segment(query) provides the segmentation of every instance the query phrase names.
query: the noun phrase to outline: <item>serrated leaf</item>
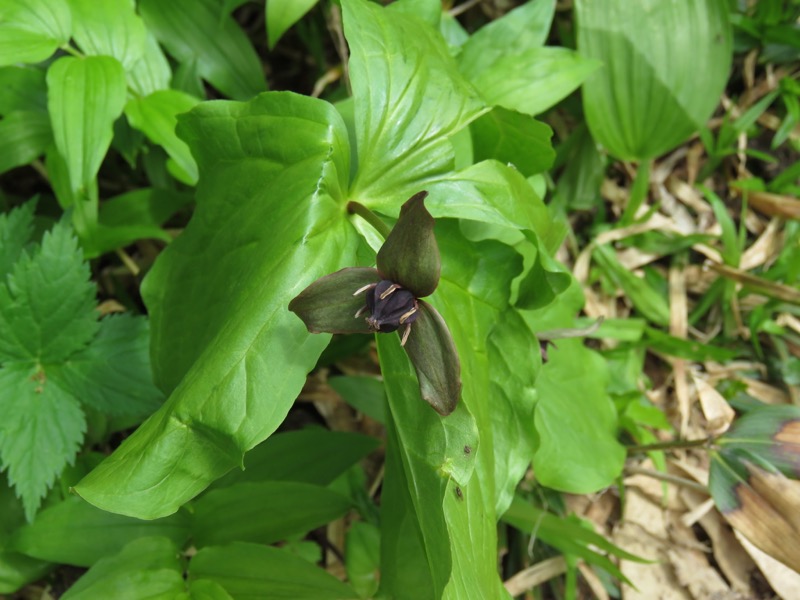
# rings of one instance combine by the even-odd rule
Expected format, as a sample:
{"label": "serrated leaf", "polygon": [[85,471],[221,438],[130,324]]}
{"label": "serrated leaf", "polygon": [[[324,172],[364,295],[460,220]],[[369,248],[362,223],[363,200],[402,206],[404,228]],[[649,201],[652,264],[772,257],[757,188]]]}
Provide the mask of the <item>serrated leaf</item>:
{"label": "serrated leaf", "polygon": [[107,56],[93,56],[80,59],[67,56],[60,58],[52,64],[47,73],[48,93],[48,108],[51,119],[55,144],[68,169],[71,193],[81,195],[89,194],[87,188],[95,178],[112,139],[114,121],[122,112],[127,92],[124,71],[121,64],[115,59]]}
{"label": "serrated leaf", "polygon": [[180,598],[185,588],[178,547],[172,540],[156,536],[140,538],[131,542],[113,556],[107,556],[99,561],[66,591],[62,598],[66,600],[90,600],[98,598],[113,598],[121,600],[137,600],[143,598]]}
{"label": "serrated leaf", "polygon": [[156,39],[151,32],[147,30],[142,57],[128,70],[128,81],[130,88],[140,96],[146,96],[160,90],[164,90],[170,87],[170,80],[172,76],[172,71],[168,61]]}
{"label": "serrated leaf", "polygon": [[357,242],[342,205],[342,190],[349,172],[348,135],[335,109],[321,101],[288,93],[267,93],[249,103],[221,102],[202,104],[180,119],[179,133],[192,149],[201,173],[195,215],[186,229],[161,255],[148,276],[142,290],[151,315],[153,365],[160,388],[172,394],[167,403],[75,488],[85,499],[110,511],[150,518],[169,514],[231,468],[241,465],[242,454],[269,436],[280,424],[329,338],[325,335],[309,336],[300,320],[288,310],[289,301],[313,280],[355,262]]}
{"label": "serrated leaf", "polygon": [[73,35],[74,39],[85,55],[103,55],[115,58],[128,70],[142,57],[144,51],[146,35],[144,24],[134,9],[134,3],[130,0],[68,0],[74,20]]}
{"label": "serrated leaf", "polygon": [[460,70],[469,78],[476,77],[485,71],[493,69],[496,62],[505,56],[516,54],[543,46],[549,32],[555,10],[555,0],[535,0],[518,7],[479,29],[465,44],[458,58]]}
{"label": "serrated leaf", "polygon": [[268,0],[266,7],[266,19],[269,48],[273,49],[279,40],[286,31],[306,14],[319,0]]}
{"label": "serrated leaf", "polygon": [[41,111],[16,111],[4,117],[0,122],[0,137],[3,141],[0,151],[0,173],[4,173],[10,169],[28,164],[38,157],[43,155],[46,149],[53,141],[50,119],[47,114]]}
{"label": "serrated leaf", "polygon": [[86,348],[70,356],[69,361],[62,365],[55,365],[48,370],[49,377],[81,402],[107,415],[130,415],[147,416],[158,408],[163,400],[163,394],[154,386],[149,355],[149,326],[146,318],[124,314],[108,316],[101,321],[98,333]]}
{"label": "serrated leaf", "polygon": [[448,138],[479,115],[484,107],[468,83],[461,76],[440,35],[425,22],[413,16],[359,0],[346,0],[342,3],[345,34],[351,49],[349,68],[353,89],[358,162],[358,169],[351,192],[353,198],[372,208],[396,214],[403,201],[421,189],[419,181],[436,175],[442,175],[452,168],[453,150]]}
{"label": "serrated leaf", "polygon": [[0,281],[5,280],[5,276],[9,273],[21,254],[23,249],[30,240],[33,233],[33,223],[36,201],[30,201],[26,203],[0,215]]}
{"label": "serrated leaf", "polygon": [[50,57],[59,47],[68,43],[72,29],[72,16],[67,0],[6,0],[0,11],[0,65],[11,65],[17,63],[37,63]]}
{"label": "serrated leaf", "polygon": [[249,99],[267,88],[259,59],[248,38],[239,26],[229,15],[220,16],[218,3],[214,0],[174,0],[166,3],[159,0],[141,0],[138,5],[141,15],[149,29],[166,48],[170,54],[182,63],[197,60],[198,74],[228,97],[241,100]]}
{"label": "serrated leaf", "polygon": [[550,108],[579,87],[600,65],[597,61],[587,60],[571,49],[557,47],[546,47],[523,51],[523,53],[506,55],[500,58],[488,69],[470,79],[487,103],[497,105],[531,115],[537,115]]}
{"label": "serrated leaf", "polygon": [[66,465],[74,460],[86,429],[84,415],[77,401],[47,379],[46,372],[35,366],[7,363],[0,370],[0,411],[4,416],[0,426],[0,456],[3,470],[7,470],[9,480],[22,500],[26,517],[30,522],[34,517],[43,497]]}
{"label": "serrated leaf", "polygon": [[549,126],[532,118],[531,116],[497,106],[490,111],[469,124],[473,147],[473,158],[475,162],[493,159],[506,164],[512,164],[523,176],[527,177],[545,171],[551,167],[555,158],[555,153],[550,142],[552,131]]}
{"label": "serrated leaf", "polygon": [[194,503],[192,534],[197,547],[220,545],[236,541],[270,544],[306,533],[342,516],[352,505],[352,501],[347,497],[323,487],[306,483],[283,481],[264,481],[260,482],[242,482],[220,489],[211,490]]}
{"label": "serrated leaf", "polygon": [[162,146],[167,152],[178,168],[176,174],[180,180],[188,185],[195,185],[197,181],[197,166],[186,143],[179,139],[175,131],[178,115],[187,112],[199,103],[198,99],[175,90],[159,90],[147,96],[130,100],[125,108],[125,114],[131,126],[144,132],[151,141]]}
{"label": "serrated leaf", "polygon": [[197,580],[206,579],[219,583],[233,598],[268,598],[278,600],[350,600],[356,595],[351,588],[317,566],[278,548],[249,543],[236,542],[226,546],[201,549],[192,559],[189,570],[189,584]]}
{"label": "serrated leaf", "polygon": [[[578,23],[577,49],[584,57],[601,61],[604,67],[587,80],[583,88],[583,105],[589,127],[595,139],[618,158],[645,160],[668,152],[705,124],[717,103],[728,77],[732,55],[728,3],[723,0],[699,0],[695,2],[675,2],[612,0],[601,3],[588,0],[579,0],[575,5]],[[707,77],[698,80],[697,73],[707,73]]]}
{"label": "serrated leaf", "polygon": [[86,567],[90,567],[102,559],[120,551],[133,540],[155,536],[162,536],[169,539],[173,545],[182,546],[190,536],[190,519],[188,513],[184,511],[163,519],[145,521],[106,512],[96,508],[76,496],[70,496],[61,502],[48,507],[41,511],[34,522],[19,529],[12,538],[12,547],[28,555],[58,563]]}
{"label": "serrated leaf", "polygon": [[29,361],[41,364],[61,362],[88,343],[96,334],[98,327],[95,305],[95,286],[89,281],[90,272],[69,226],[59,223],[49,232],[45,233],[40,247],[30,254],[23,253],[4,283],[0,283],[0,363],[14,360]]}
{"label": "serrated leaf", "polygon": [[533,458],[537,479],[543,485],[563,491],[581,494],[594,492],[611,484],[621,471],[625,461],[625,449],[617,440],[617,420],[614,405],[606,390],[608,373],[602,356],[582,346],[581,341],[565,339],[558,342],[558,347],[548,350],[548,362],[543,366],[536,384],[539,399],[535,411],[535,426],[540,440]]}

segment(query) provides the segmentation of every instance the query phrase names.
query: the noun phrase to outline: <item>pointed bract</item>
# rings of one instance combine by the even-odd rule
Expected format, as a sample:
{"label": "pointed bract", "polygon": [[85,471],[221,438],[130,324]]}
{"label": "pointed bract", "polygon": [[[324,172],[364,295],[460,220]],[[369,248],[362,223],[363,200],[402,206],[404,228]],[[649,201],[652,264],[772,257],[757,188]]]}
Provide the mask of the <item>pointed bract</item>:
{"label": "pointed bract", "polygon": [[423,399],[427,402],[439,413],[444,416],[453,412],[460,397],[461,391],[460,363],[453,339],[443,319],[433,307],[423,301],[418,301],[419,316],[413,325],[409,336],[404,348],[416,370]]}
{"label": "pointed bract", "polygon": [[378,282],[382,279],[375,268],[352,267],[346,268],[316,280],[290,302],[289,309],[301,318],[311,333],[372,333],[364,316],[355,316],[361,309],[366,307],[365,293],[354,293],[365,287]]}
{"label": "pointed bract", "polygon": [[437,287],[440,274],[440,255],[434,233],[434,220],[423,204],[428,194],[426,191],[420,191],[403,204],[398,221],[378,253],[377,258],[377,267],[383,278],[399,284],[410,291],[418,298],[430,295]]}

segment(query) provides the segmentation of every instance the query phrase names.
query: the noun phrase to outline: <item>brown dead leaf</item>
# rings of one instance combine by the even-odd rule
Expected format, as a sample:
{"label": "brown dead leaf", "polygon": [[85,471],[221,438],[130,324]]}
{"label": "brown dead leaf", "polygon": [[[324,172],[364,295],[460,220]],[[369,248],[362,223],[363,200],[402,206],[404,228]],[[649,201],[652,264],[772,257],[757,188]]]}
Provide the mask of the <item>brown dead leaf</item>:
{"label": "brown dead leaf", "polygon": [[713,387],[706,382],[703,378],[698,375],[693,373],[692,378],[696,388],[701,408],[707,422],[706,426],[708,433],[715,436],[724,433],[730,426],[735,416],[735,412],[725,398]]}
{"label": "brown dead leaf", "polygon": [[800,219],[800,200],[790,196],[764,192],[752,191],[748,193],[748,202],[750,206],[768,216],[779,217],[787,219]]}

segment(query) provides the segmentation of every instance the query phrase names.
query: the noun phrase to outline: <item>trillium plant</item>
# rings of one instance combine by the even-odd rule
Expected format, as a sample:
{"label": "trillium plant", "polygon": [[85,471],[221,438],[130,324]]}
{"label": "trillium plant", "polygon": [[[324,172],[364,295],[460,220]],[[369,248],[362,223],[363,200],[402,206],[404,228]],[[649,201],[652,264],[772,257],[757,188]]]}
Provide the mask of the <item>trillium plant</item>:
{"label": "trillium plant", "polygon": [[455,344],[444,320],[432,306],[421,299],[433,293],[438,285],[440,274],[440,256],[434,233],[434,220],[423,204],[429,192],[421,191],[404,203],[397,222],[377,254],[377,268],[359,267],[346,268],[316,280],[290,302],[289,308],[301,318],[311,333],[364,334],[399,332],[403,346],[417,373],[422,397],[439,413],[446,416],[454,410],[461,392],[460,365]]}

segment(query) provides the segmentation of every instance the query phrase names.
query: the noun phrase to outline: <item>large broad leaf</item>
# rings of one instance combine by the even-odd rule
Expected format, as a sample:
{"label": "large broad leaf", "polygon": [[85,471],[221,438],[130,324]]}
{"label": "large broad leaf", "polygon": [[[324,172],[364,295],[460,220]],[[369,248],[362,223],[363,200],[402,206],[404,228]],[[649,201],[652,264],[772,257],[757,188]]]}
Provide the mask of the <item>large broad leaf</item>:
{"label": "large broad leaf", "polygon": [[110,511],[150,518],[169,514],[231,468],[241,464],[243,453],[270,435],[283,419],[329,338],[325,335],[309,336],[302,322],[287,310],[289,301],[316,278],[355,263],[357,241],[341,204],[342,189],[349,171],[349,151],[346,131],[336,111],[325,102],[288,93],[267,93],[246,104],[222,102],[201,105],[180,120],[179,133],[192,150],[201,173],[196,214],[183,234],[162,254],[144,284],[143,293],[151,313],[153,363],[160,386],[171,395],[166,404],[75,489],[89,501]]}
{"label": "large broad leaf", "polygon": [[357,596],[351,588],[317,566],[282,549],[249,543],[237,542],[226,546],[204,548],[193,557],[189,571],[189,580],[194,589],[194,582],[205,579],[219,583],[233,598],[268,598],[278,600],[349,600]]}
{"label": "large broad leaf", "polygon": [[270,49],[274,48],[281,36],[293,25],[298,21],[316,4],[318,0],[270,0],[266,6],[267,15],[266,13],[268,41]]}
{"label": "large broad leaf", "polygon": [[448,137],[465,126],[486,109],[460,74],[440,35],[425,22],[409,14],[388,10],[362,0],[344,0],[343,7],[345,33],[351,49],[350,70],[353,89],[358,160],[358,169],[352,189],[353,198],[372,208],[396,213],[403,201],[423,188],[418,187],[423,178],[446,173],[453,167],[453,149]]}
{"label": "large broad leaf", "polygon": [[143,56],[145,46],[146,32],[141,18],[135,13],[134,4],[127,0],[68,0],[74,20],[74,29],[73,36],[75,41],[86,55],[102,55],[114,57],[128,70]]}
{"label": "large broad leaf", "polygon": [[0,8],[0,65],[10,65],[20,63],[35,63],[47,59],[61,46],[69,41],[72,28],[72,15],[67,0],[6,0]]}
{"label": "large broad leaf", "polygon": [[[382,585],[385,592],[397,598],[471,598],[494,597],[499,589],[495,567],[496,513],[500,492],[495,488],[495,473],[502,472],[503,487],[507,486],[506,466],[498,467],[495,460],[512,464],[512,470],[521,475],[518,459],[526,465],[530,457],[523,444],[512,449],[512,456],[496,457],[493,451],[493,426],[491,412],[497,402],[507,402],[490,383],[487,338],[495,322],[508,306],[509,286],[521,267],[519,256],[510,248],[493,240],[470,245],[459,232],[456,221],[439,221],[437,227],[443,259],[440,286],[431,299],[450,326],[461,357],[464,387],[461,402],[453,414],[443,419],[422,404],[412,369],[395,340],[381,335],[378,340],[390,411],[388,454],[382,511]],[[525,421],[524,411],[509,410],[511,418]],[[480,438],[469,430],[477,425]],[[496,367],[504,358],[493,356]],[[535,369],[533,360],[523,365]],[[528,405],[529,428],[533,426]]]}
{"label": "large broad leaf", "polygon": [[53,139],[50,120],[46,112],[40,111],[20,111],[11,112],[0,121],[0,137],[3,141],[0,151],[0,174],[11,169],[28,164],[38,157],[43,155],[47,147],[51,144]]}
{"label": "large broad leaf", "polygon": [[80,196],[87,196],[87,189],[94,180],[111,141],[113,133],[112,125],[123,109],[126,93],[125,75],[121,64],[116,59],[106,56],[94,56],[85,58],[63,57],[54,62],[47,73],[48,93],[48,108],[51,118],[55,142],[59,155],[66,163],[71,193]]}
{"label": "large broad leaf", "polygon": [[583,88],[583,103],[587,121],[594,138],[616,156],[627,159],[648,159],[669,151],[706,123],[717,103],[728,77],[732,55],[731,31],[726,0],[698,0],[690,2],[654,0],[609,0],[605,2],[579,0],[576,4],[578,24],[578,50],[585,57],[601,61],[604,67],[588,79]]}
{"label": "large broad leaf", "polygon": [[142,0],[138,3],[141,14],[148,27],[174,58],[183,63],[197,61],[197,70],[202,77],[227,96],[235,99],[246,100],[267,88],[259,59],[246,35],[235,21],[228,15],[220,16],[218,3],[214,0],[173,0],[169,2],[158,0]]}

